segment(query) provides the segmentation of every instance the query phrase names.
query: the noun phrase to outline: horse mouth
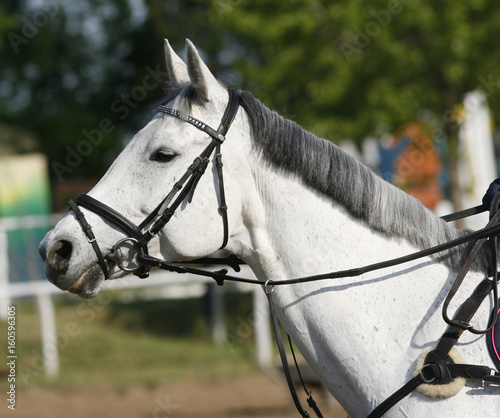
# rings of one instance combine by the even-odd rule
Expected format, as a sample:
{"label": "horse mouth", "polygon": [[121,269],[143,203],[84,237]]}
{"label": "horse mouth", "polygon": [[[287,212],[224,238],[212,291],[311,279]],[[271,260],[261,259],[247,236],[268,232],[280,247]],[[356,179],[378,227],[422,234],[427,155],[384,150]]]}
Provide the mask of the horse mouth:
{"label": "horse mouth", "polygon": [[99,292],[101,285],[104,281],[104,277],[101,268],[98,264],[94,264],[85,271],[80,277],[73,285],[73,286],[66,290],[83,298],[88,299],[95,297]]}

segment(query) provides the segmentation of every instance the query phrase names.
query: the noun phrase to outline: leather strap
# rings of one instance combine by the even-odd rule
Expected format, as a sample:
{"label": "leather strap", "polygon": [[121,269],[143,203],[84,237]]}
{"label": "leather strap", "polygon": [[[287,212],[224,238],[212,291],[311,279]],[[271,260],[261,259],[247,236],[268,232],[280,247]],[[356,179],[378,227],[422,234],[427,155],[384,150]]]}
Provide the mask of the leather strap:
{"label": "leather strap", "polygon": [[376,407],[368,416],[367,418],[380,418],[389,410],[400,401],[407,396],[413,391],[421,384],[426,382],[426,378],[420,373],[409,381],[402,387]]}
{"label": "leather strap", "polygon": [[197,128],[205,132],[218,142],[222,143],[225,141],[225,137],[237,113],[239,106],[239,93],[234,89],[228,89],[229,99],[228,104],[226,107],[220,124],[217,130],[215,130],[203,122],[191,116],[184,117],[179,111],[170,107],[162,105],[158,106],[158,110],[163,113],[165,113],[183,120],[191,124]]}
{"label": "leather strap", "polygon": [[104,219],[119,227],[131,237],[138,239],[143,234],[138,227],[114,209],[103,203],[86,194],[79,194],[75,199],[77,205],[85,208],[95,213]]}
{"label": "leather strap", "polygon": [[455,212],[441,217],[441,219],[446,220],[444,221],[449,222],[475,215],[481,213],[482,213],[488,210],[488,208],[483,205],[479,205],[474,207]]}
{"label": "leather strap", "polygon": [[[142,233],[139,227],[138,227],[114,209],[86,194],[79,194],[76,198],[76,205],[73,201],[73,205],[78,209],[79,214],[78,218],[82,227],[87,224],[91,232],[92,230],[88,224],[83,213],[79,210],[78,206],[81,206],[95,213],[104,219],[110,222],[121,229],[131,237],[137,240],[142,236]],[[102,258],[104,260],[98,264],[100,265],[106,280],[109,278],[109,272],[103,256],[98,246],[97,242],[92,245],[98,258]],[[133,273],[140,278],[146,278],[149,276],[150,266],[146,265],[142,265]],[[145,246],[142,251],[147,255],[149,250]]]}
{"label": "leather strap", "polygon": [[[457,342],[462,333],[466,330],[476,334],[482,334],[488,332],[494,326],[498,314],[497,269],[497,232],[488,237],[490,244],[493,272],[493,280],[484,279],[464,303],[460,307],[455,314],[453,319],[448,318],[447,309],[451,301],[461,285],[465,277],[484,243],[484,239],[478,240],[474,245],[465,263],[454,282],[443,304],[443,317],[449,326],[439,341],[435,350],[428,353],[421,373],[415,377],[383,402],[370,414],[367,418],[379,418],[393,406],[423,383],[437,381],[448,383],[457,377],[462,377],[485,381],[496,384],[500,384],[500,374],[496,371],[485,366],[448,363],[447,359],[450,351]],[[470,321],[486,297],[493,291],[494,304],[494,316],[489,327],[485,330],[476,330],[470,325]],[[498,226],[500,219],[500,194],[498,191],[491,201],[490,220],[485,229]],[[424,371],[432,372],[434,376],[431,381],[424,376]]]}
{"label": "leather strap", "polygon": [[[210,157],[215,150],[216,154],[215,158],[219,187],[220,201],[219,210],[223,223],[223,236],[221,249],[227,245],[229,234],[227,207],[224,188],[221,146],[239,108],[239,93],[233,89],[228,89],[229,99],[217,131],[201,121],[190,116],[184,118],[179,111],[163,105],[159,106],[159,111],[184,120],[206,133],[212,138],[211,142],[195,160],[165,198],[144,220],[138,227],[114,209],[86,194],[77,195],[76,202],[70,201],[70,205],[95,252],[106,280],[109,276],[107,265],[96,241],[91,227],[86,220],[84,215],[79,209],[77,205],[84,207],[117,226],[127,234],[141,251],[141,255],[146,261],[148,254],[147,244],[166,224],[171,218],[175,211],[186,198],[190,204],[201,176],[205,173]],[[144,263],[133,273],[141,278],[147,278],[152,264]],[[148,231],[141,232],[149,225]]]}
{"label": "leather strap", "polygon": [[313,409],[316,414],[318,418],[323,418],[320,410],[312,396],[312,391],[310,391],[306,388],[305,383],[303,378],[295,355],[295,351],[289,334],[287,334],[289,345],[293,358],[296,370],[303,388],[307,396],[307,402],[309,406]]}
{"label": "leather strap", "polygon": [[109,278],[109,274],[107,266],[101,251],[96,241],[96,238],[93,232],[91,227],[86,220],[84,215],[79,208],[76,203],[71,200],[69,202],[70,207],[73,211],[83,231],[89,242],[92,246],[97,257],[98,263],[102,270],[106,280]]}
{"label": "leather strap", "polygon": [[[425,365],[421,372],[416,376],[408,381],[406,384],[380,404],[369,414],[367,418],[380,418],[396,404],[407,396],[419,386],[424,383],[432,383],[438,381],[442,378],[442,373],[440,367],[434,363],[430,363]],[[453,378],[461,377],[478,380],[500,385],[500,374],[496,371],[486,366],[482,366],[467,364],[447,364],[447,373]]]}
{"label": "leather strap", "polygon": [[279,324],[275,310],[272,294],[273,289],[269,290],[267,284],[265,286],[265,291],[268,297],[269,302],[272,321],[277,344],[282,365],[285,376],[289,389],[291,395],[296,408],[300,415],[305,418],[309,418],[310,416],[309,412],[303,409],[299,399],[294,385],[284,347]]}
{"label": "leather strap", "polygon": [[223,223],[223,241],[221,247],[218,249],[223,249],[227,244],[229,236],[229,230],[227,212],[228,207],[227,206],[226,201],[224,184],[223,175],[223,167],[221,149],[220,150],[221,144],[219,143],[216,148],[216,163],[217,175],[219,186],[220,197],[219,212],[222,217]]}
{"label": "leather strap", "polygon": [[[488,237],[490,243],[491,257],[493,280],[485,280],[479,284],[474,293],[462,305],[459,312],[453,320],[448,317],[447,311],[450,303],[459,289],[479,252],[482,249],[485,242],[485,238],[476,241],[466,261],[462,267],[447,295],[443,304],[442,311],[443,320],[451,327],[463,330],[467,330],[475,334],[483,334],[489,331],[494,326],[494,322],[489,327],[484,330],[477,330],[470,325],[470,321],[473,316],[486,296],[493,290],[494,295],[494,305],[495,311],[498,311],[497,269],[497,238],[495,233],[494,238]],[[500,223],[500,210],[497,209],[500,204],[500,193],[496,194],[493,200],[492,207],[492,214],[486,228],[498,226]]]}

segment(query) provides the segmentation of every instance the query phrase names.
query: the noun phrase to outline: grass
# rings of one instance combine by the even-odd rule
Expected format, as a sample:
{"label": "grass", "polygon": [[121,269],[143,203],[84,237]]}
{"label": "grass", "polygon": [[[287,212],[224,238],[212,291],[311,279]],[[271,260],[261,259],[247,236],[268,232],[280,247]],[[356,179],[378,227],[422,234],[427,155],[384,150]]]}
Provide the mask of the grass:
{"label": "grass", "polygon": [[[35,300],[16,302],[16,324],[17,384],[22,387],[47,386],[54,387],[88,385],[102,385],[125,389],[133,385],[154,386],[164,382],[188,380],[209,381],[244,375],[256,371],[252,334],[236,337],[242,321],[250,316],[251,302],[248,295],[235,294],[225,298],[229,303],[227,307],[229,342],[219,346],[214,345],[210,339],[210,329],[204,313],[204,301],[200,299],[176,301],[167,300],[122,304],[115,301],[115,295],[107,292],[91,301],[62,297],[56,299],[57,340],[60,368],[57,378],[47,379],[42,364],[41,334]],[[0,356],[5,349],[4,338],[7,332],[7,324],[0,321]]]}

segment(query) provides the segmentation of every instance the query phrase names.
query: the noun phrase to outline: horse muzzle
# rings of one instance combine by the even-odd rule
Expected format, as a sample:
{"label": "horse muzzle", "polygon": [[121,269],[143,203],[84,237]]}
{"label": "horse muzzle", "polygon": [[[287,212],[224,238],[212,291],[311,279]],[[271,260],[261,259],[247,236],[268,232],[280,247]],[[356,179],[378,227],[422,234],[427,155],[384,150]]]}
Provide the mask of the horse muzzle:
{"label": "horse muzzle", "polygon": [[39,253],[45,264],[45,273],[48,280],[52,283],[64,290],[68,290],[72,285],[71,283],[65,283],[65,275],[67,272],[69,267],[69,263],[73,250],[73,246],[69,241],[65,240],[52,241],[46,236],[39,246]]}
{"label": "horse muzzle", "polygon": [[46,236],[39,245],[39,253],[45,264],[45,273],[48,280],[53,284],[62,290],[77,294],[82,297],[89,298],[96,295],[100,286],[104,279],[103,273],[99,264],[95,263],[85,266],[77,262],[78,244],[72,242],[71,238],[58,238],[53,229]]}

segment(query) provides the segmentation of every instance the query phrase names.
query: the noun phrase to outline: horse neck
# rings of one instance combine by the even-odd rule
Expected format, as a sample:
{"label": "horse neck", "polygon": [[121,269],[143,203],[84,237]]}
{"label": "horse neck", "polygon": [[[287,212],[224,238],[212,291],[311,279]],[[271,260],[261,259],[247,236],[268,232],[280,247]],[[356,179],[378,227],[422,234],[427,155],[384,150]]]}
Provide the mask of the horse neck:
{"label": "horse neck", "polygon": [[[304,235],[321,238],[322,251],[326,250],[323,244],[334,240],[330,249],[338,246],[338,230],[325,234],[325,230],[344,225],[339,218],[344,218],[351,228],[359,228],[366,234],[381,233],[382,240],[408,243],[419,249],[427,248],[454,239],[465,233],[450,226],[433,214],[414,198],[376,176],[367,168],[331,143],[316,137],[293,122],[268,109],[250,94],[242,92],[241,96],[250,129],[251,149],[255,150],[255,162],[253,170],[269,221],[266,227],[279,235]],[[466,253],[465,246],[440,255],[442,261],[449,267],[456,269],[461,267]],[[489,257],[481,254],[481,261],[476,264],[476,268],[484,270]],[[343,245],[348,245],[349,238],[356,235],[347,232],[342,237]],[[300,249],[305,251],[317,248],[312,239],[309,247]],[[280,218],[284,212],[287,217],[293,216],[293,223]],[[296,242],[280,240],[288,246],[295,246]],[[279,237],[273,241],[279,246]],[[286,227],[279,230],[280,224]],[[299,232],[289,231],[296,228]]]}
{"label": "horse neck", "polygon": [[[322,377],[329,388],[352,411],[368,411],[369,405],[362,403],[371,397],[375,399],[386,381],[396,382],[406,378],[415,360],[441,336],[445,327],[438,308],[454,275],[452,270],[442,263],[426,258],[403,266],[354,278],[275,287],[273,294],[277,315],[313,369]],[[435,238],[444,242],[443,235],[451,239],[459,236],[462,232],[446,225],[428,211],[423,211],[426,227],[423,234],[417,220],[408,224],[411,234],[421,234],[412,241],[401,233],[388,233],[381,222],[375,227],[356,213],[351,213],[344,204],[310,186],[299,173],[283,169],[256,152],[250,164],[255,187],[251,207],[244,211],[244,224],[248,226],[250,241],[241,254],[261,280],[277,280],[301,277],[361,266],[408,254],[421,248],[415,243],[423,242],[428,245]],[[371,213],[372,219],[389,218],[397,211],[412,210],[405,197],[397,195],[403,191],[392,188],[396,201],[387,200],[389,214]],[[458,264],[464,252],[462,247],[451,256],[441,257],[450,264]],[[368,369],[374,374],[369,381],[359,379]],[[431,233],[433,229],[442,231],[439,238],[422,236]],[[472,291],[475,281],[471,280],[465,287],[466,294]],[[337,387],[348,388],[337,393]],[[398,202],[406,202],[402,207],[398,207]],[[381,179],[378,187],[385,187]],[[392,349],[386,350],[389,341]],[[392,367],[386,368],[390,360]],[[346,369],[352,372],[346,375]]]}
{"label": "horse neck", "polygon": [[[394,253],[404,253],[416,249],[402,239],[395,239],[385,234],[375,231],[347,211],[342,205],[304,184],[300,178],[294,175],[288,175],[273,167],[267,167],[258,171],[256,182],[264,216],[265,227],[261,224],[259,236],[260,241],[253,244],[255,249],[261,253],[259,243],[268,249],[268,258],[274,257],[274,265],[265,276],[274,279],[287,278],[324,273],[328,271],[351,268],[388,258],[388,248]],[[266,166],[260,161],[261,168]]]}
{"label": "horse neck", "polygon": [[[408,378],[413,362],[440,337],[445,328],[438,307],[446,292],[446,287],[453,275],[447,267],[427,259],[362,277],[275,287],[273,296],[278,317],[310,365],[352,416],[361,416],[371,409],[368,399],[380,399],[385,382],[399,382]],[[374,230],[346,211],[342,206],[307,186],[298,178],[272,169],[262,170],[256,182],[261,200],[265,222],[258,230],[259,242],[255,243],[257,270],[262,272],[261,279],[288,279],[361,266],[408,254],[418,249],[401,238],[394,238]],[[370,379],[363,378],[369,369]]]}
{"label": "horse neck", "polygon": [[[466,233],[448,225],[421,205],[417,200],[372,174],[374,193],[379,197],[371,197],[375,209],[370,211],[369,216],[360,216],[360,210],[351,211],[344,202],[350,199],[345,197],[342,203],[310,186],[299,173],[290,172],[270,163],[260,155],[255,158],[253,169],[258,198],[263,208],[256,212],[265,214],[258,221],[246,222],[258,230],[249,235],[259,238],[251,243],[251,247],[260,252],[259,262],[266,251],[265,263],[271,267],[263,277],[276,279],[323,273],[329,271],[349,268],[384,260],[452,240]],[[440,254],[439,260],[454,270],[459,270],[466,256],[467,244]],[[488,261],[488,252],[484,251],[475,265],[477,270],[483,270]],[[358,175],[354,172],[348,173],[346,177]],[[337,180],[332,175],[332,182]]]}

